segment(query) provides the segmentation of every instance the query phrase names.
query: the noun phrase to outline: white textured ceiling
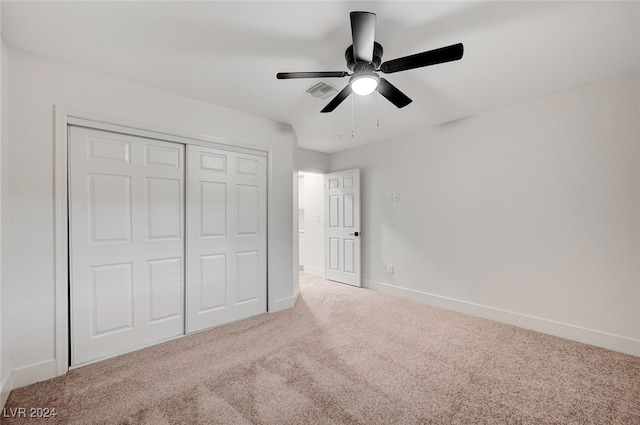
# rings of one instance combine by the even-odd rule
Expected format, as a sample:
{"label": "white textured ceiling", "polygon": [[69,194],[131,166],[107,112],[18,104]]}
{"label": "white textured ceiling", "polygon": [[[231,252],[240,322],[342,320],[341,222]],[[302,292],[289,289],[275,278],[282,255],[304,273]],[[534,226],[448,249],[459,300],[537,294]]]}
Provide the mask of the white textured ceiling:
{"label": "white textured ceiling", "polygon": [[[301,147],[330,153],[490,110],[640,69],[640,2],[448,2],[412,1],[346,2],[336,1],[240,2],[20,2],[2,1],[2,27],[4,40],[10,47],[91,68],[140,83],[293,125]],[[389,75],[385,77],[414,100],[409,106],[399,110],[377,95],[349,98],[330,114],[319,114],[326,103],[305,93],[306,89],[321,80],[276,80],[277,71],[347,71],[343,53],[351,43],[349,12],[355,10],[371,11],[378,14],[376,40],[384,46],[383,61],[460,42],[465,45],[463,60]],[[349,78],[322,80],[341,90]]]}

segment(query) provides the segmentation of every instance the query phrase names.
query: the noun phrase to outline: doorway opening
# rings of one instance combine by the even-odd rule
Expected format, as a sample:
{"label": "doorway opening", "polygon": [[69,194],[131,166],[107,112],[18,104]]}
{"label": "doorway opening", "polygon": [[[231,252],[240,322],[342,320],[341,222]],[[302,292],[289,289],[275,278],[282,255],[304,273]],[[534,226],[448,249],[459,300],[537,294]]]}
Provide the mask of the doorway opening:
{"label": "doorway opening", "polygon": [[298,176],[298,226],[299,248],[299,262],[300,284],[309,283],[325,277],[325,194],[324,190],[325,180],[325,174],[316,172],[299,171]]}

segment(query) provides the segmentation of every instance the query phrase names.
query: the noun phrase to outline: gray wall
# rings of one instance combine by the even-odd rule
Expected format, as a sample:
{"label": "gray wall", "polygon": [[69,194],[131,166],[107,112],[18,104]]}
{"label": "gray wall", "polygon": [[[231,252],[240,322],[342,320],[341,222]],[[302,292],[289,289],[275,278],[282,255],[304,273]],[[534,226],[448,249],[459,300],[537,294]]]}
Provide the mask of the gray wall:
{"label": "gray wall", "polygon": [[[417,133],[330,155],[331,171],[360,167],[362,171],[362,263],[364,284],[380,290],[586,342],[640,355],[640,332],[639,217],[640,75],[632,74],[589,85],[424,130]],[[401,195],[399,203],[387,202],[389,192]],[[388,263],[396,266],[393,274],[386,272]]]}

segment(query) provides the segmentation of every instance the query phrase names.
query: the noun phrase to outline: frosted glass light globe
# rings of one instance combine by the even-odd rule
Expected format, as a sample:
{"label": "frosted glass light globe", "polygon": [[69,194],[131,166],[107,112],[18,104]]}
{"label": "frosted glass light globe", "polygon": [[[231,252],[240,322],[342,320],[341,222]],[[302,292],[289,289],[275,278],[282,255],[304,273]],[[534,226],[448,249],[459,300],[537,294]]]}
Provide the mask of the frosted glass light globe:
{"label": "frosted glass light globe", "polygon": [[360,75],[355,75],[351,78],[350,83],[351,88],[354,93],[362,96],[366,96],[370,94],[377,89],[378,81],[378,76],[373,73],[367,73]]}

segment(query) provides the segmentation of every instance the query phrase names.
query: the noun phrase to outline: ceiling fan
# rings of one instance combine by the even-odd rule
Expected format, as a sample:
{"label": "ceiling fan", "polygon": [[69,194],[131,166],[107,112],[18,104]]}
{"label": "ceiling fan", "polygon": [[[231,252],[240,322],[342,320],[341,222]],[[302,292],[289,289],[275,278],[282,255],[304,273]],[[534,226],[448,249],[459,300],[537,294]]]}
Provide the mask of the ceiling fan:
{"label": "ceiling fan", "polygon": [[345,56],[347,66],[353,73],[341,71],[333,72],[285,72],[276,74],[278,79],[321,78],[338,78],[350,76],[349,84],[340,91],[320,112],[324,113],[331,112],[349,96],[352,92],[362,96],[369,95],[376,90],[397,107],[401,108],[411,103],[411,99],[384,78],[379,76],[377,72],[388,74],[462,59],[464,46],[460,43],[391,60],[381,63],[383,48],[379,43],[375,42],[376,14],[370,12],[354,11],[350,15],[353,44],[346,49]]}

